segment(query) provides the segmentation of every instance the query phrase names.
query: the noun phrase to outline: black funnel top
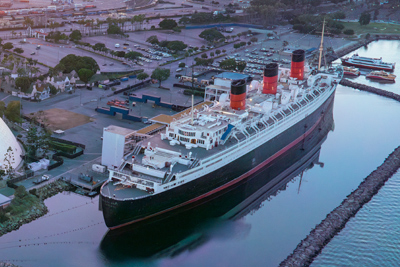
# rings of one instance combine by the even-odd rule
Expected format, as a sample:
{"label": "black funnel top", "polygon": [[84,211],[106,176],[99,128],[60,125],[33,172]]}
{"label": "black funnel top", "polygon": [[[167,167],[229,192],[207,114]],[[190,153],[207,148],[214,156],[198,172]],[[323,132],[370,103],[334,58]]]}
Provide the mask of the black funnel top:
{"label": "black funnel top", "polygon": [[246,83],[244,79],[240,79],[242,80],[238,80],[232,81],[231,86],[231,93],[234,95],[239,95],[245,93],[246,93]]}
{"label": "black funnel top", "polygon": [[303,62],[305,59],[305,51],[300,49],[298,50],[296,50],[292,52],[292,62]]}
{"label": "black funnel top", "polygon": [[267,77],[273,77],[278,75],[278,64],[276,63],[271,63],[267,64],[264,68],[264,76]]}

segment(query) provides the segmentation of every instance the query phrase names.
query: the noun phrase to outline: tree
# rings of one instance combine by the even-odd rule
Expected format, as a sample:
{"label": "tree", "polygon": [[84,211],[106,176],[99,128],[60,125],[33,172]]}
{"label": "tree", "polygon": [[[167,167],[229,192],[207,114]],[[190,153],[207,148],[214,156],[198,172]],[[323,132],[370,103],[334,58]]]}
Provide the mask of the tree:
{"label": "tree", "polygon": [[12,165],[15,163],[15,159],[13,150],[10,145],[4,155],[4,168],[6,173],[9,177],[11,179],[13,178],[14,170]]}
{"label": "tree", "polygon": [[220,68],[230,70],[235,70],[237,65],[235,59],[227,59],[220,62]]}
{"label": "tree", "polygon": [[[26,139],[28,156],[33,159],[35,159],[37,154],[37,151],[40,149],[45,152],[48,150],[50,139],[51,134],[45,131],[46,130],[38,131],[38,128],[33,125],[32,124],[28,130]],[[43,111],[39,111],[38,114],[42,113],[43,115]]]}
{"label": "tree", "polygon": [[167,46],[168,49],[176,51],[180,51],[184,50],[187,46],[186,44],[181,41],[170,41]]}
{"label": "tree", "polygon": [[77,41],[81,40],[82,36],[81,32],[78,30],[74,30],[69,36],[70,40],[73,41]]}
{"label": "tree", "polygon": [[20,48],[15,48],[13,51],[16,53],[21,54],[25,51],[24,50]]}
{"label": "tree", "polygon": [[8,50],[15,48],[14,47],[12,43],[10,42],[8,42],[3,45],[3,49]]}
{"label": "tree", "polygon": [[88,83],[90,79],[94,74],[94,72],[92,70],[84,68],[83,68],[78,71],[78,75],[81,81],[82,81],[86,84]]}
{"label": "tree", "polygon": [[367,12],[363,12],[360,16],[359,21],[360,25],[368,25],[370,22],[371,18],[371,14]]}
{"label": "tree", "polygon": [[180,68],[184,68],[186,66],[184,62],[180,62],[182,63],[179,63],[178,67]]}
{"label": "tree", "polygon": [[0,102],[0,118],[3,118],[6,108],[5,102],[1,101]]}
{"label": "tree", "polygon": [[152,72],[151,78],[159,81],[159,87],[161,87],[161,82],[166,80],[168,79],[170,75],[170,71],[169,69],[157,68]]}
{"label": "tree", "polygon": [[217,49],[215,52],[217,56],[220,54],[221,54],[221,50]]}
{"label": "tree", "polygon": [[343,31],[344,34],[349,35],[354,35],[354,30],[352,29],[347,29]]}
{"label": "tree", "polygon": [[132,52],[129,52],[125,54],[125,58],[129,58],[129,59],[133,60],[140,59],[138,58],[143,57],[143,54],[139,52],[134,51],[130,51]]}
{"label": "tree", "polygon": [[210,58],[212,59],[208,59],[200,58],[197,57],[193,60],[195,60],[197,66],[198,65],[207,66],[212,64],[214,61],[214,59]]}
{"label": "tree", "polygon": [[215,53],[214,55],[214,52],[210,52],[210,57],[214,57]]}
{"label": "tree", "polygon": [[126,55],[125,51],[116,51],[115,54],[117,57],[125,57],[125,53]]}
{"label": "tree", "polygon": [[34,23],[34,21],[29,17],[24,17],[24,21],[23,25],[26,27],[33,27]]}
{"label": "tree", "polygon": [[247,65],[245,61],[237,61],[236,63],[236,67],[239,72],[244,72],[242,71],[246,68],[246,64]]}
{"label": "tree", "polygon": [[93,50],[98,51],[103,51],[107,48],[106,47],[104,43],[97,43],[93,46]]}
{"label": "tree", "polygon": [[21,90],[21,92],[27,93],[32,83],[33,82],[31,78],[27,77],[17,77],[15,80],[15,87]]}
{"label": "tree", "polygon": [[13,122],[20,122],[22,121],[20,117],[20,102],[18,101],[12,101],[8,103],[8,104],[4,114],[7,119]]}
{"label": "tree", "polygon": [[73,69],[77,72],[81,69],[83,68],[92,70],[94,74],[95,73],[100,69],[97,63],[93,58],[85,56],[77,56],[73,54],[69,54],[60,60],[60,64],[56,65],[55,70],[64,72],[65,73],[70,73]]}
{"label": "tree", "polygon": [[149,76],[147,73],[143,72],[141,74],[140,72],[137,76],[137,79],[142,81],[148,78]]}
{"label": "tree", "polygon": [[191,23],[191,19],[187,16],[182,16],[179,21],[179,24],[181,24],[185,25]]}
{"label": "tree", "polygon": [[153,44],[158,44],[159,42],[158,37],[155,35],[148,37],[146,41],[147,42]]}
{"label": "tree", "polygon": [[288,44],[288,41],[284,40],[282,44],[284,48],[285,47],[288,46],[289,42]]}
{"label": "tree", "polygon": [[52,95],[56,95],[58,92],[59,91],[54,85],[50,84],[49,86],[50,90],[50,94]]}
{"label": "tree", "polygon": [[124,34],[119,26],[115,24],[110,24],[107,30],[107,34],[113,34],[124,35]]}
{"label": "tree", "polygon": [[208,54],[204,53],[202,55],[201,53],[201,58],[205,59],[209,57],[206,55]]}
{"label": "tree", "polygon": [[211,29],[207,29],[201,32],[199,36],[199,37],[204,39],[209,42],[212,42],[216,40],[223,39],[224,37],[225,36],[216,29],[214,28]]}
{"label": "tree", "polygon": [[21,185],[16,188],[14,193],[14,197],[22,199],[23,198],[27,196],[28,194],[28,192],[27,192],[25,187],[22,185]]}
{"label": "tree", "polygon": [[159,26],[164,29],[172,29],[176,27],[178,26],[176,25],[178,25],[176,21],[172,19],[165,19],[159,23]]}
{"label": "tree", "polygon": [[258,38],[257,37],[253,37],[249,40],[252,42],[253,42],[253,43],[258,41]]}

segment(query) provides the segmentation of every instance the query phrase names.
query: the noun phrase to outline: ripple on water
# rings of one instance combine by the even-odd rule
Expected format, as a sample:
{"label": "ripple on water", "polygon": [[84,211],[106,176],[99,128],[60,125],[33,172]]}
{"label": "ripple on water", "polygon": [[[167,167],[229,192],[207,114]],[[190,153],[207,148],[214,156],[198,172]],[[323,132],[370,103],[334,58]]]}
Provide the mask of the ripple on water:
{"label": "ripple on water", "polygon": [[378,194],[357,213],[356,216],[349,221],[344,229],[335,237],[331,241],[322,251],[320,255],[313,262],[312,267],[323,266],[362,266],[366,267],[371,266],[378,266],[382,267],[387,266],[399,266],[400,258],[400,211],[398,208],[400,205],[400,170],[381,188]]}

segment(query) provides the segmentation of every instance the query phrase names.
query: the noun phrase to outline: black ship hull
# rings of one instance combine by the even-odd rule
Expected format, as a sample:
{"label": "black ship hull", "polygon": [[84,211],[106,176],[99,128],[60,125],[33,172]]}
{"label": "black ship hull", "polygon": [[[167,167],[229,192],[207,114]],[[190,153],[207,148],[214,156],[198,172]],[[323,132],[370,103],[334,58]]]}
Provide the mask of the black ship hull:
{"label": "black ship hull", "polygon": [[[242,193],[255,192],[283,171],[293,165],[293,158],[301,159],[305,152],[310,150],[318,144],[332,127],[332,115],[334,92],[318,109],[285,131],[259,146],[245,155],[202,177],[164,192],[137,199],[127,200],[120,200],[101,195],[101,204],[106,225],[111,229],[115,229],[127,225],[135,223],[141,223],[161,217],[170,216],[203,204],[219,197],[246,183],[246,190]],[[268,170],[261,180],[252,181],[252,179],[265,170]],[[286,161],[281,159],[288,156],[287,151],[291,151],[290,156]]]}

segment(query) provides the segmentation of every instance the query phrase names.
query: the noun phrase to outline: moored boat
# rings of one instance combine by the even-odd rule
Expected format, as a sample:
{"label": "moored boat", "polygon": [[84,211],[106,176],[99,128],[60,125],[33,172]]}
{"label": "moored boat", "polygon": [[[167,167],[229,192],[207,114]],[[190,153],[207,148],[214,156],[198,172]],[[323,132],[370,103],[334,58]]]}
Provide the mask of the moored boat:
{"label": "moored boat", "polygon": [[347,57],[343,59],[341,59],[342,63],[342,65],[347,66],[352,66],[360,68],[364,68],[378,70],[393,71],[395,67],[395,63],[387,63],[382,61],[382,58],[376,58],[362,57],[357,54],[355,54],[350,57]]}
{"label": "moored boat", "polygon": [[388,73],[384,71],[373,71],[366,75],[366,78],[373,79],[388,81],[395,81],[396,75],[389,73]]}
{"label": "moored boat", "polygon": [[344,75],[351,76],[359,76],[360,74],[360,72],[358,68],[350,67],[345,67],[347,66],[343,67]]}

